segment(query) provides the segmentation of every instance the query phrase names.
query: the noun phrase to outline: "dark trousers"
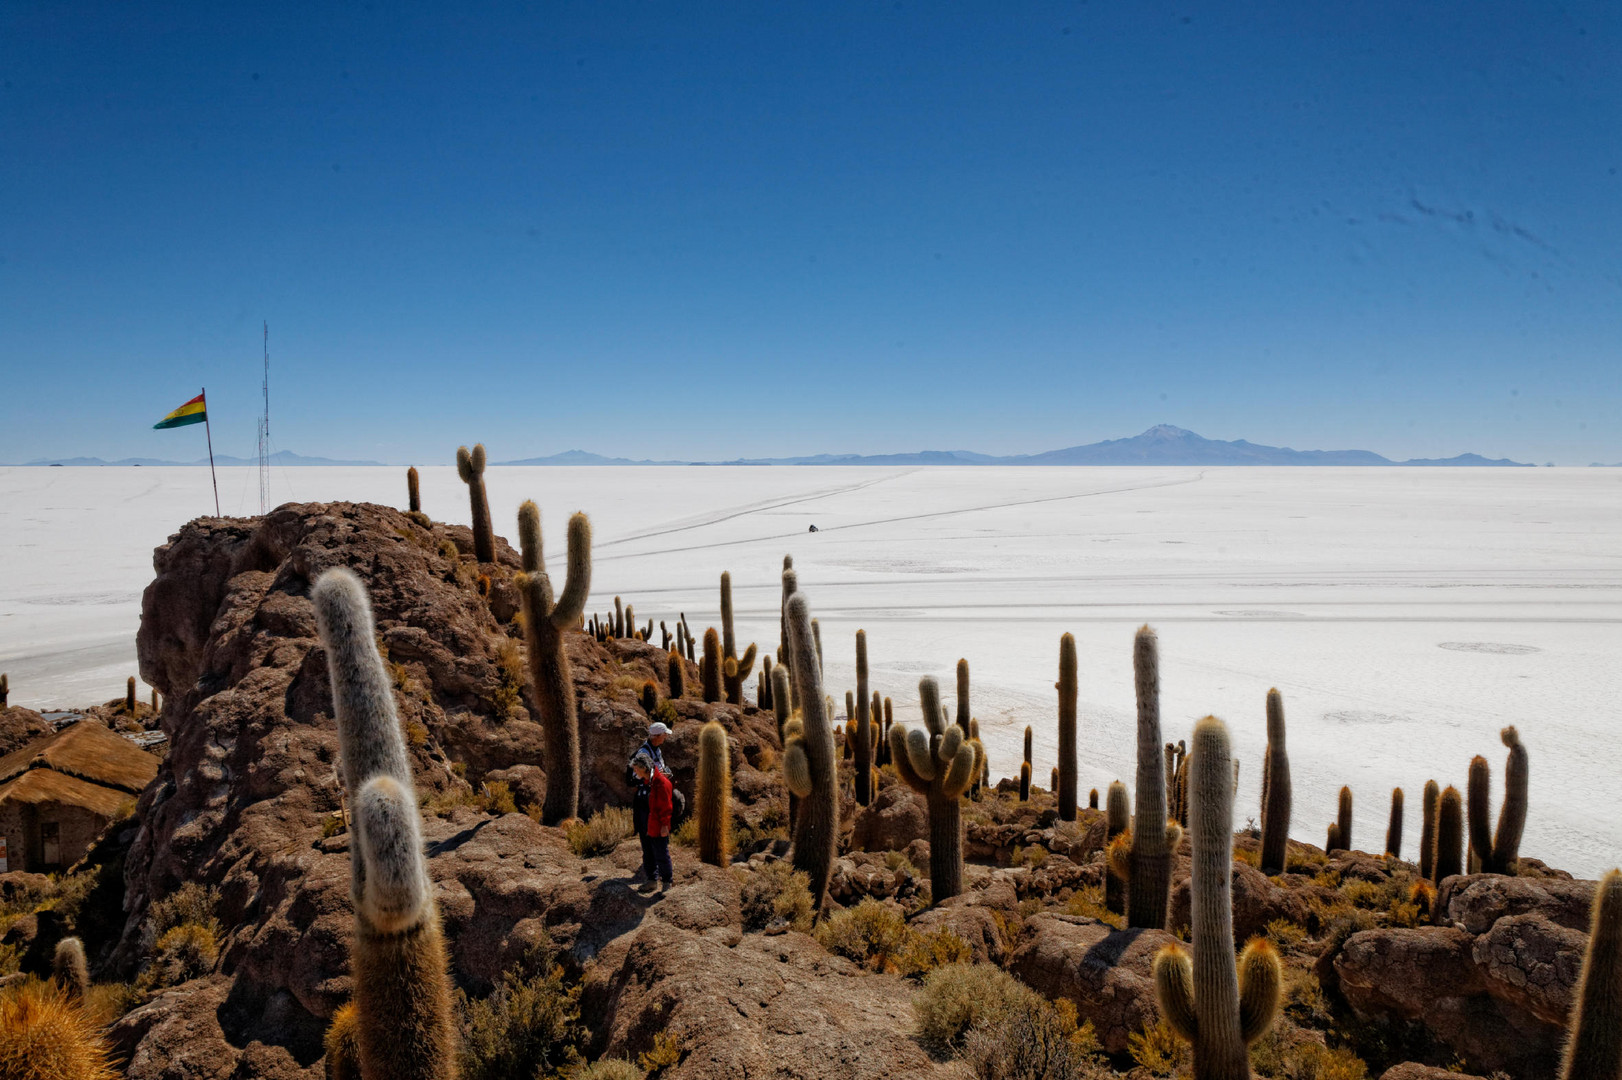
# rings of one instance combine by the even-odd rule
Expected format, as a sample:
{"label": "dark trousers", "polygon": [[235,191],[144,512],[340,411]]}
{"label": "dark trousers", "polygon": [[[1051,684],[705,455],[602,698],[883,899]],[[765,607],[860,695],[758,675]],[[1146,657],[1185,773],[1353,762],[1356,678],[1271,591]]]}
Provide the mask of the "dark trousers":
{"label": "dark trousers", "polygon": [[642,853],[642,868],[644,876],[649,882],[659,878],[668,883],[673,882],[673,869],[669,851],[669,836],[660,836],[640,835]]}

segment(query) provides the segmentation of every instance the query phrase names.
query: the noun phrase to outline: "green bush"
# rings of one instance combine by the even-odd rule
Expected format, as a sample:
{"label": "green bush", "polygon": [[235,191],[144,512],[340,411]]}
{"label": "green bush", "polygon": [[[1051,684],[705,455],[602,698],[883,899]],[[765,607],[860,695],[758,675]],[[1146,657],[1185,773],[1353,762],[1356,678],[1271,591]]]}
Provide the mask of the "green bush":
{"label": "green bush", "polygon": [[579,1063],[578,1046],[586,1034],[579,1024],[578,989],[565,986],[560,968],[554,967],[547,973],[526,979],[516,972],[508,972],[502,985],[485,999],[470,999],[463,991],[456,991],[461,1019],[461,1074],[464,1080],[508,1080],[514,1078],[541,1080],[561,1075],[563,1069]]}
{"label": "green bush", "polygon": [[208,974],[212,971],[218,955],[214,926],[188,922],[167,930],[157,940],[152,958],[137,980],[137,987],[144,991],[162,990]]}
{"label": "green bush", "polygon": [[749,932],[763,930],[780,920],[786,921],[789,928],[803,933],[811,931],[813,914],[808,875],[793,869],[790,863],[779,860],[764,863],[758,870],[735,872],[740,884],[740,899],[744,929]]}
{"label": "green bush", "polygon": [[567,838],[571,851],[582,857],[602,856],[611,853],[621,841],[633,834],[634,821],[631,809],[626,807],[604,807],[584,822],[576,821],[567,826]]}

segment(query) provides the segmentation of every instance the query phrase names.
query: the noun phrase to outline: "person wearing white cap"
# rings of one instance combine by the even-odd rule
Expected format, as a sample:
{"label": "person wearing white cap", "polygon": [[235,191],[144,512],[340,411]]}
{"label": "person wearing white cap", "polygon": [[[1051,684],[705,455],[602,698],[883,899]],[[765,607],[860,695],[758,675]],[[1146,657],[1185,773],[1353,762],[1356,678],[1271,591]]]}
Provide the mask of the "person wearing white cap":
{"label": "person wearing white cap", "polygon": [[649,726],[647,738],[636,753],[646,753],[652,761],[654,766],[668,778],[673,777],[673,773],[663,760],[660,747],[672,733],[670,728],[662,722],[654,722]]}

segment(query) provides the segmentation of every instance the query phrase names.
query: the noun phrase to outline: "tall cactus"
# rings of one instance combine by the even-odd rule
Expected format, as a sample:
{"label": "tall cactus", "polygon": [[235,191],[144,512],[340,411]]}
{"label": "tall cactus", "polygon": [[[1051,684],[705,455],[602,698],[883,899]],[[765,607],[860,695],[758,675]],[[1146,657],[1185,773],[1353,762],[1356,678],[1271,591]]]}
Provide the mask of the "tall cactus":
{"label": "tall cactus", "polygon": [[1251,1074],[1247,1047],[1270,1029],[1279,1009],[1282,968],[1277,952],[1265,938],[1252,939],[1235,969],[1231,883],[1233,796],[1230,743],[1225,724],[1209,715],[1196,725],[1191,756],[1191,937],[1193,959],[1177,945],[1168,945],[1157,956],[1153,967],[1160,1013],[1193,1048],[1195,1080],[1248,1080]]}
{"label": "tall cactus", "polygon": [[1127,845],[1125,864],[1128,871],[1128,926],[1134,928],[1165,929],[1173,853],[1183,830],[1167,818],[1159,710],[1158,646],[1155,632],[1146,625],[1137,632],[1134,643],[1134,662],[1138,733],[1135,816],[1133,829]]}
{"label": "tall cactus", "polygon": [[1071,633],[1064,633],[1060,640],[1059,678],[1056,687],[1058,694],[1058,779],[1056,789],[1059,805],[1059,816],[1061,821],[1075,821],[1077,811],[1077,747],[1076,736],[1078,689],[1077,659],[1075,639]]}
{"label": "tall cactus", "polygon": [[1528,756],[1515,727],[1511,726],[1501,730],[1501,740],[1510,751],[1506,765],[1506,791],[1495,834],[1489,829],[1490,766],[1484,757],[1476,756],[1470,764],[1467,807],[1471,847],[1479,859],[1481,873],[1514,874],[1518,860],[1518,851],[1526,817],[1528,790]]}
{"label": "tall cactus", "polygon": [[785,779],[791,792],[800,800],[795,816],[792,861],[795,869],[807,872],[815,912],[822,908],[836,851],[839,821],[838,791],[834,742],[812,632],[808,603],[803,595],[795,592],[788,601],[787,611],[790,652],[793,662],[794,682],[801,705],[800,729],[788,738],[783,761]]}
{"label": "tall cactus", "polygon": [[706,703],[720,702],[722,695],[722,681],[720,640],[715,628],[711,627],[705,631],[703,642],[703,652],[700,666],[702,697]]}
{"label": "tall cactus", "polygon": [[728,740],[724,726],[712,719],[700,731],[696,786],[696,813],[698,828],[698,852],[701,860],[712,865],[725,866],[730,860],[730,803],[731,781]]}
{"label": "tall cactus", "polygon": [[1281,693],[1275,688],[1268,690],[1266,698],[1266,721],[1268,740],[1264,761],[1261,860],[1260,870],[1267,875],[1281,875],[1286,869],[1288,836],[1292,811],[1292,787],[1286,741],[1286,725]]}
{"label": "tall cactus", "polygon": [[[743,704],[743,685],[753,670],[757,653],[756,645],[752,643],[741,657],[736,650],[736,636],[734,626],[734,613],[730,572],[723,572],[721,578],[722,647],[721,653],[725,700],[732,704]],[[727,660],[735,661],[733,665],[726,664]]]}
{"label": "tall cactus", "polygon": [[1088,808],[1092,810],[1099,810],[1099,793],[1097,788],[1091,788],[1089,792]]}
{"label": "tall cactus", "polygon": [[1592,906],[1591,929],[1569,1022],[1569,1034],[1560,1072],[1560,1080],[1614,1080],[1622,1071],[1622,872],[1614,869],[1605,874],[1596,889]]}
{"label": "tall cactus", "polygon": [[1339,796],[1337,822],[1341,846],[1348,851],[1352,850],[1352,829],[1353,797],[1349,786],[1344,786],[1340,789]]}
{"label": "tall cactus", "polygon": [[[1117,779],[1108,786],[1106,800],[1106,843],[1112,847],[1118,836],[1129,833],[1131,814],[1130,797],[1125,784]],[[1105,903],[1108,910],[1120,915],[1126,914],[1126,879],[1119,874],[1114,872],[1105,874]],[[1096,789],[1092,789],[1092,803],[1096,806]]]}
{"label": "tall cactus", "polygon": [[1386,853],[1394,858],[1401,858],[1401,853],[1405,796],[1401,787],[1393,788],[1386,842]]}
{"label": "tall cactus", "polygon": [[418,470],[413,466],[408,468],[407,476],[408,488],[408,511],[414,513],[421,513],[420,487]]}
{"label": "tall cactus", "polygon": [[969,735],[969,724],[972,717],[970,698],[970,676],[968,660],[960,657],[956,666],[956,723],[966,739]]}
{"label": "tall cactus", "polygon": [[1433,879],[1438,885],[1448,877],[1463,873],[1463,850],[1464,844],[1462,799],[1456,788],[1450,785],[1442,792],[1438,803],[1435,848],[1432,858]]}
{"label": "tall cactus", "polygon": [[1422,828],[1420,840],[1420,878],[1433,880],[1437,812],[1440,792],[1437,782],[1433,779],[1427,781],[1423,788],[1422,799]]}
{"label": "tall cactus", "polygon": [[136,680],[134,676],[127,677],[127,680],[124,707],[125,712],[133,716],[136,708]]}
{"label": "tall cactus", "polygon": [[574,689],[563,634],[580,619],[591,584],[591,532],[589,520],[582,512],[570,517],[567,532],[567,577],[563,591],[554,601],[553,587],[545,568],[537,522],[536,571],[515,575],[514,583],[519,592],[524,619],[524,633],[533,694],[544,733],[546,792],[542,808],[542,823],[552,825],[576,817],[580,782],[580,741]]}
{"label": "tall cactus", "polygon": [[471,452],[464,446],[458,448],[457,455],[458,474],[469,489],[473,537],[476,560],[480,563],[495,562],[494,540],[488,499],[483,476],[486,463],[486,453],[482,443],[475,445]]}
{"label": "tall cactus", "polygon": [[518,513],[518,530],[520,542],[521,570],[526,573],[534,573],[542,569],[543,555],[539,508],[533,500],[527,500],[520,505]]}
{"label": "tall cactus", "polygon": [[858,804],[865,807],[871,802],[873,783],[872,753],[873,741],[872,713],[869,692],[869,676],[866,631],[858,628],[855,635],[857,687],[855,692],[854,743],[854,763],[855,797]]}
{"label": "tall cactus", "polygon": [[983,759],[978,742],[968,738],[965,729],[947,722],[935,678],[927,676],[919,682],[920,705],[925,727],[910,731],[899,722],[890,729],[891,756],[904,783],[925,795],[930,827],[931,898],[935,905],[962,892],[962,837],[960,800],[981,768]]}
{"label": "tall cactus", "polygon": [[356,917],[352,961],[361,1076],[391,1080],[442,1080],[457,1075],[456,1046],[445,950],[424,856],[413,780],[387,674],[377,649],[373,619],[365,587],[351,571],[338,567],[321,575],[312,592],[319,634],[327,656],[345,785],[352,799],[351,894]]}

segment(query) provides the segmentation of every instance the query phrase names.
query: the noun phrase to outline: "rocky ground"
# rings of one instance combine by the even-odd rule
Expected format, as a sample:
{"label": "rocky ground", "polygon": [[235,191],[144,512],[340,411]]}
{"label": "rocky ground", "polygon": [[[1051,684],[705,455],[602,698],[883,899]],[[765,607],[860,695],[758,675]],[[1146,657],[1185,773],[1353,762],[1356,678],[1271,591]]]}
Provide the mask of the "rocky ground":
{"label": "rocky ground", "polygon": [[[1127,931],[1103,906],[1105,822],[1095,810],[1059,824],[1052,796],[990,789],[965,807],[966,894],[930,908],[924,803],[886,770],[872,807],[856,808],[846,777],[841,852],[830,904],[897,927],[892,944],[853,939],[836,915],[814,931],[790,910],[760,914],[762,896],[787,845],[778,735],[769,710],[699,701],[697,667],[684,661],[688,695],[669,700],[666,652],[648,643],[568,635],[583,737],[581,816],[629,803],[623,764],[651,718],[639,700],[648,681],[676,734],[665,750],[679,788],[692,793],[698,729],[713,718],[728,729],[734,774],[734,866],[708,867],[677,845],[675,887],[663,897],[635,892],[636,841],[592,847],[525,814],[544,797],[540,728],[531,718],[512,581],[519,559],[502,543],[495,563],[474,562],[470,533],[377,505],[286,505],[263,519],[194,521],[157,551],[138,643],[142,677],[162,692],[163,767],[136,807],[67,883],[0,875],[0,968],[45,969],[58,936],[84,936],[98,982],[126,985],[106,1007],[112,1040],[131,1078],[320,1077],[328,1018],[349,997],[349,872],[327,672],[307,594],[321,570],[348,565],[368,583],[423,806],[429,862],[464,1008],[505,998],[513,978],[551,979],[573,1011],[569,1045],[582,1059],[627,1058],[668,1077],[920,1077],[973,1075],[964,1060],[920,1037],[914,1003],[928,969],[952,958],[997,966],[1093,1026],[1099,1074],[1171,1075],[1187,1069],[1187,1053],[1159,1022],[1149,969],[1157,949],[1187,932],[1188,842],[1179,852],[1168,931]],[[1287,963],[1285,1015],[1252,1054],[1261,1076],[1424,1077],[1436,1070],[1552,1077],[1585,943],[1593,886],[1525,858],[1519,876],[1468,875],[1445,880],[1434,903],[1413,897],[1418,868],[1399,859],[1292,844],[1288,872],[1272,879],[1255,870],[1257,839],[1238,834],[1233,878],[1236,944],[1260,934],[1277,943]],[[15,706],[0,715],[0,750],[25,738],[39,717]]]}

